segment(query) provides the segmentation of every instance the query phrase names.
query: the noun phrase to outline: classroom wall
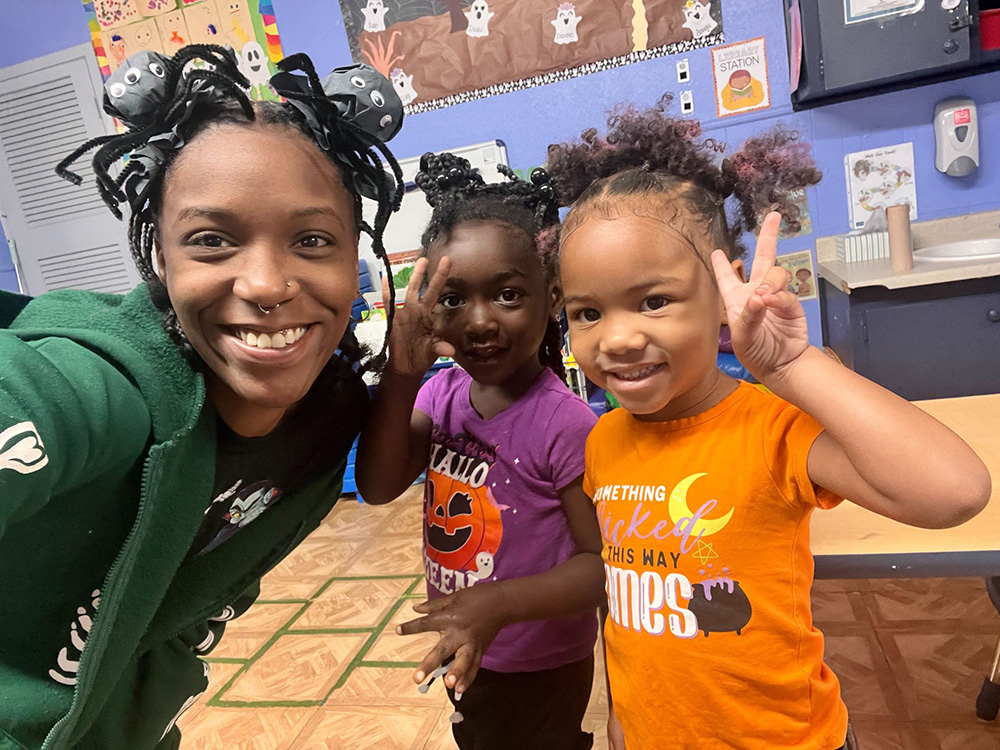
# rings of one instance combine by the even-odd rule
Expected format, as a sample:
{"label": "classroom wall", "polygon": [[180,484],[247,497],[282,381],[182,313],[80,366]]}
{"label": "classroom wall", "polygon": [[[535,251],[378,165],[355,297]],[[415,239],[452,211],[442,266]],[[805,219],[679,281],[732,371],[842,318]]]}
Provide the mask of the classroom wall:
{"label": "classroom wall", "polygon": [[[780,121],[799,130],[811,144],[826,179],[809,193],[814,234],[782,241],[779,253],[814,248],[815,237],[847,232],[849,219],[843,159],[848,152],[913,141],[920,220],[996,208],[1000,203],[1000,156],[997,143],[990,136],[1000,131],[1000,73],[993,73],[825,107],[794,114],[788,101],[788,74],[781,0],[721,0],[727,43],[764,35],[768,52],[772,107],[768,110],[719,119],[715,117],[710,50],[706,48],[685,53],[691,67],[695,114],[713,136],[737,146],[749,135]],[[585,128],[601,124],[610,106],[626,100],[642,106],[652,105],[664,91],[677,91],[675,64],[680,55],[635,64],[540,87],[471,102],[410,117],[391,146],[399,158],[495,138],[505,141],[512,167],[526,169],[544,162],[547,144],[576,137]],[[89,40],[79,0],[37,0],[5,9],[6,44],[0,47],[0,68]],[[273,0],[285,54],[307,50],[320,72],[351,61],[337,0]],[[935,102],[952,95],[970,96],[979,106],[982,166],[974,176],[955,179],[937,172],[933,165],[932,115]],[[13,275],[4,244],[0,244],[0,288],[13,288]],[[813,341],[819,343],[819,302],[805,302]],[[35,31],[38,18],[46,18],[45,34]]]}

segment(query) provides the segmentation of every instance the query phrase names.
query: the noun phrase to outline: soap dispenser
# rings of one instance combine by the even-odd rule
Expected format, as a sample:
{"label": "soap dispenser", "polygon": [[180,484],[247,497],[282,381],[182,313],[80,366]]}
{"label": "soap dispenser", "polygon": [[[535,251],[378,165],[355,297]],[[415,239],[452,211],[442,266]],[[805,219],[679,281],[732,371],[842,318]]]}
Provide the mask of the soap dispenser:
{"label": "soap dispenser", "polygon": [[935,165],[938,170],[953,176],[964,176],[973,172],[979,165],[978,124],[976,105],[970,98],[951,98],[939,102],[935,108],[934,125],[936,148]]}

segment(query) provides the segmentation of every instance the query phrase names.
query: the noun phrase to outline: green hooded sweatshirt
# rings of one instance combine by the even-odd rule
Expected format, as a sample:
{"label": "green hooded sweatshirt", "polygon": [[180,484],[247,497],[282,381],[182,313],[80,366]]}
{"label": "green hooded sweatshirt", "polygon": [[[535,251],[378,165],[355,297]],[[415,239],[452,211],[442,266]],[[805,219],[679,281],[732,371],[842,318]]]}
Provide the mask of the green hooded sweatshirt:
{"label": "green hooded sweatshirt", "polygon": [[[200,659],[217,642],[227,621],[247,610],[259,591],[259,580],[322,521],[339,498],[347,450],[329,473],[299,492],[287,494],[263,516],[208,553],[184,561],[212,496],[215,464],[215,413],[206,401],[204,379],[190,367],[166,333],[143,285],[124,297],[72,291],[50,293],[35,299],[0,292],[0,750],[75,749],[168,750],[179,745],[178,715],[208,688],[208,665]],[[360,378],[346,386],[350,396],[367,399]],[[361,426],[344,424],[348,447]]]}

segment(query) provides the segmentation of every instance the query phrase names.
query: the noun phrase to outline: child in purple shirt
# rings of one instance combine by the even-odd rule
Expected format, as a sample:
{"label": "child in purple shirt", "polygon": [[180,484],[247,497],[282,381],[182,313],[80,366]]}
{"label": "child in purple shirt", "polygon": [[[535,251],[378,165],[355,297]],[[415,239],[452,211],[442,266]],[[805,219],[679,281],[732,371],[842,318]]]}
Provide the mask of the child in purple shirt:
{"label": "child in purple shirt", "polygon": [[[559,221],[546,173],[537,169],[530,184],[509,174],[509,182],[488,186],[466,161],[450,154],[424,156],[417,181],[435,210],[423,241],[425,257],[418,261],[393,330],[389,360],[359,449],[358,488],[368,503],[390,502],[426,469],[424,508],[424,563],[429,601],[415,607],[424,617],[399,627],[402,634],[439,630],[441,639],[415,671],[417,683],[453,657],[444,681],[464,720],[452,728],[460,749],[518,748],[587,750],[593,738],[580,728],[592,686],[597,623],[594,609],[604,600],[600,534],[595,512],[582,489],[585,441],[596,420],[589,407],[562,383],[561,334],[557,321],[560,295],[545,230]],[[452,356],[460,366],[434,376],[421,388],[421,377],[438,356]]]}

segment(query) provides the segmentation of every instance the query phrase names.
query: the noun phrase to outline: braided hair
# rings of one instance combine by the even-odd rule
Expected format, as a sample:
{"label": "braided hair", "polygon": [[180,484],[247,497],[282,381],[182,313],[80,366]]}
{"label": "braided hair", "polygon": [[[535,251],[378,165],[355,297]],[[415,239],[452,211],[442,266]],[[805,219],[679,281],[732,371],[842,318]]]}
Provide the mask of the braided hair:
{"label": "braided hair", "polygon": [[[673,97],[666,93],[653,108],[642,111],[630,106],[611,113],[604,137],[595,129],[584,130],[579,141],[549,146],[547,167],[562,205],[572,207],[561,230],[564,234],[574,230],[591,211],[611,218],[625,206],[631,211],[676,224],[684,212],[705,227],[712,248],[723,249],[731,260],[745,255],[742,234],[756,230],[765,212],[779,210],[791,231],[798,231],[800,210],[792,198],[793,191],[818,183],[822,176],[811,156],[809,144],[800,141],[798,133],[781,125],[748,139],[739,151],[720,161],[719,156],[727,150],[727,145],[713,138],[703,138],[699,121],[666,114]],[[726,206],[728,198],[735,198],[737,208],[727,215]],[[692,241],[692,248],[704,244]]]}
{"label": "braided hair", "polygon": [[[522,180],[506,165],[498,165],[497,170],[508,179],[500,183],[486,183],[478,171],[472,168],[467,159],[445,152],[440,154],[426,153],[421,157],[420,168],[415,180],[433,209],[430,221],[421,238],[422,256],[426,256],[431,243],[439,239],[447,239],[459,225],[473,220],[502,223],[522,233],[539,259],[547,283],[556,280],[558,275],[556,264],[557,254],[556,229],[559,223],[558,206],[555,200],[555,191],[545,170],[538,168],[533,170],[528,181]],[[566,378],[562,354],[563,331],[558,320],[549,320],[539,352],[539,361],[562,379]]]}
{"label": "braided hair", "polygon": [[[398,175],[398,164],[381,141],[346,122],[333,122],[339,116],[327,110],[326,138],[322,141],[302,110],[286,102],[250,101],[244,90],[249,84],[239,71],[232,50],[208,45],[191,45],[170,58],[154,52],[141,52],[128,59],[107,82],[104,109],[130,127],[127,132],[92,139],[67,156],[55,169],[59,175],[79,185],[80,177],[68,170],[69,165],[91,149],[99,147],[93,159],[99,193],[113,213],[121,219],[120,203],[127,202],[131,210],[128,231],[129,249],[154,305],[162,313],[164,329],[191,364],[200,370],[204,365],[182,330],[164,284],[155,271],[155,244],[165,181],[183,147],[208,128],[223,125],[281,128],[300,133],[320,147],[339,171],[344,185],[353,198],[356,227],[371,234],[376,252],[388,263],[381,237],[389,214],[399,206],[398,182],[387,175],[373,149],[380,151]],[[355,372],[378,368],[385,358],[385,350],[362,366],[361,361],[369,354],[348,327],[330,364],[341,378],[356,377]],[[360,182],[376,184],[377,217],[372,228],[363,221]],[[109,169],[124,154],[130,154],[130,162],[115,179]],[[211,68],[185,67],[194,59],[210,64]],[[294,58],[299,66],[311,65],[303,54]],[[128,90],[141,80],[144,85],[136,91]]]}

